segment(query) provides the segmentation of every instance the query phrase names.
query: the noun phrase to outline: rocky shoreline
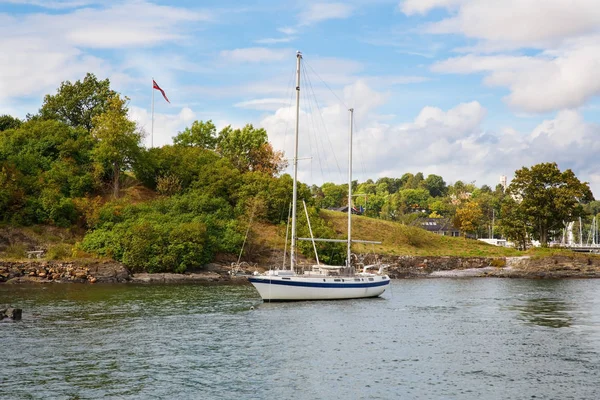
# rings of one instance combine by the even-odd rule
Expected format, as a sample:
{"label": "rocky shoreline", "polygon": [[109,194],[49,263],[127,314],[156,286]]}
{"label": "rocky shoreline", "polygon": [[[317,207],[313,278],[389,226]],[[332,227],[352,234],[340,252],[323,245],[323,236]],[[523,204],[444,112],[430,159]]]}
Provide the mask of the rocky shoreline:
{"label": "rocky shoreline", "polygon": [[600,256],[587,254],[577,254],[571,255],[555,255],[543,257],[533,257],[529,256],[492,258],[484,257],[423,257],[403,256],[391,258],[385,256],[381,261],[392,266],[387,270],[390,278],[409,278],[426,277],[430,278],[443,277],[487,277],[510,278],[548,279],[569,278],[600,278]]}
{"label": "rocky shoreline", "polygon": [[[477,257],[419,257],[415,256],[377,257],[384,263],[389,264],[388,274],[392,279],[415,278],[434,278],[483,277],[548,279],[563,278],[600,278],[600,256],[573,253],[573,256],[558,255],[543,257],[515,257],[499,258]],[[0,261],[0,284],[39,283],[154,283],[246,282],[243,278],[229,275],[229,265],[211,264],[203,270],[186,274],[164,273],[133,273],[119,263],[106,261],[71,261],[67,262],[34,260],[25,262],[7,261]],[[364,259],[367,264],[375,260]],[[249,274],[254,271],[244,271]]]}

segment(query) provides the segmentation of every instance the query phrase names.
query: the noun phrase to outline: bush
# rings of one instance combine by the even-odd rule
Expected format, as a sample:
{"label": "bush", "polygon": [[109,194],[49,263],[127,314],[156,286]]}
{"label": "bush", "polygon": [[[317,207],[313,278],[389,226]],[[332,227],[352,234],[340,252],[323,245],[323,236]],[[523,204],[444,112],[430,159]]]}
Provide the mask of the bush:
{"label": "bush", "polygon": [[24,245],[20,244],[12,244],[14,245],[10,245],[5,249],[4,253],[6,258],[13,259],[17,259],[26,258],[26,249]]}
{"label": "bush", "polygon": [[98,255],[111,257],[136,271],[159,272],[183,272],[200,267],[212,261],[217,252],[236,253],[240,249],[243,239],[238,223],[228,202],[220,198],[214,198],[198,191],[192,191],[185,194],[138,205],[128,205],[120,201],[108,202],[99,212],[99,218],[94,230],[86,235],[80,245],[81,249]]}
{"label": "bush", "polygon": [[169,175],[165,176],[157,178],[156,188],[157,192],[164,195],[173,195],[181,192],[182,188],[181,181],[180,179],[173,175]]}
{"label": "bush", "polygon": [[52,260],[59,260],[68,258],[72,256],[72,246],[65,244],[57,244],[59,245],[52,246],[47,250],[45,258]]}

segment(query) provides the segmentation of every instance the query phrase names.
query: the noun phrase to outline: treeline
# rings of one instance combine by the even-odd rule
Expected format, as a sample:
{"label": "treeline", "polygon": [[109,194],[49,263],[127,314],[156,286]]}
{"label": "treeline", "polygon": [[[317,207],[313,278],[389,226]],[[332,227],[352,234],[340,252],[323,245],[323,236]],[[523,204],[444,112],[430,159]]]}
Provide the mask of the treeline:
{"label": "treeline", "polygon": [[[354,206],[363,209],[365,215],[375,218],[397,221],[407,224],[419,223],[421,218],[446,218],[465,235],[482,238],[507,238],[515,243],[518,248],[526,249],[533,240],[538,240],[544,247],[553,240],[560,239],[568,222],[575,221],[574,230],[588,232],[592,225],[592,221],[600,212],[600,202],[595,201],[588,184],[580,182],[571,170],[561,172],[556,163],[541,163],[530,168],[525,167],[515,172],[515,177],[506,189],[500,183],[493,189],[487,185],[477,186],[473,183],[456,182],[448,186],[441,176],[406,173],[400,178],[381,178],[376,181],[368,180],[363,183],[353,182]],[[311,190],[317,207],[334,208],[347,204],[347,184],[324,183],[321,187],[312,186]]]}
{"label": "treeline", "polygon": [[[218,132],[211,121],[198,121],[175,136],[173,145],[147,149],[142,146],[144,131],[127,117],[127,98],[110,89],[110,82],[88,74],[82,81],[64,82],[54,95],[46,95],[39,111],[22,121],[11,116],[0,116],[0,223],[14,225],[44,224],[85,229],[87,233],[77,250],[114,258],[135,270],[180,272],[205,265],[220,253],[236,254],[240,250],[250,218],[277,224],[286,220],[292,191],[292,181],[289,175],[277,176],[285,166],[283,154],[272,149],[265,130],[248,125],[238,130],[228,126]],[[152,200],[135,204],[123,189],[134,184],[142,185],[156,193]],[[318,234],[331,237],[334,233],[318,216],[311,206],[313,228]],[[337,245],[322,244],[325,260],[334,261],[344,252]],[[312,199],[307,185],[300,185],[299,194],[312,206]],[[300,220],[300,230],[306,230],[305,223]]]}
{"label": "treeline", "polygon": [[[14,225],[48,224],[63,227],[76,227],[88,232],[75,250],[114,258],[135,270],[181,272],[206,265],[219,253],[234,254],[239,253],[250,219],[285,225],[292,191],[292,177],[281,173],[286,166],[282,153],[274,150],[268,140],[267,131],[248,125],[238,130],[228,126],[219,131],[211,121],[197,121],[173,138],[173,145],[148,149],[142,146],[144,131],[128,118],[127,99],[111,89],[108,79],[101,80],[89,73],[82,81],[62,83],[55,94],[45,96],[41,108],[23,121],[11,116],[0,116],[0,223]],[[492,223],[496,225],[495,236],[503,235],[523,246],[532,238],[547,243],[565,224],[583,215],[585,223],[600,210],[599,203],[593,201],[588,185],[579,181],[570,170],[561,173],[555,163],[547,163],[517,171],[509,189],[458,181],[448,185],[441,176],[408,173],[399,178],[383,178],[353,183],[355,206],[364,208],[366,216],[409,223],[420,217],[449,218],[463,232],[482,237],[490,236]],[[333,229],[319,217],[318,209],[344,206],[347,202],[347,185],[327,183],[320,186],[299,185],[299,197],[307,202],[315,237],[334,237]],[[344,245],[322,242],[317,245],[324,262],[344,262]],[[134,185],[141,185],[154,193],[150,200],[135,203],[126,191]],[[299,235],[308,236],[304,213],[299,213]],[[303,242],[298,245],[307,256],[312,256],[311,244]]]}

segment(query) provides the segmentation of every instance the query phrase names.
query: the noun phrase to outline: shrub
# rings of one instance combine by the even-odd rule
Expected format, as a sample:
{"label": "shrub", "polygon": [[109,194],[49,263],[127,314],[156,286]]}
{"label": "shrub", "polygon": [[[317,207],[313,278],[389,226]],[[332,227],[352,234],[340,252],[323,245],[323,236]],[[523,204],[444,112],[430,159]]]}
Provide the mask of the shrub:
{"label": "shrub", "polygon": [[177,176],[171,175],[168,175],[157,178],[156,189],[158,193],[165,195],[173,195],[181,192],[182,188],[181,180]]}
{"label": "shrub", "polygon": [[6,258],[13,259],[18,259],[25,258],[26,256],[26,249],[24,245],[20,244],[12,244],[7,247],[4,252]]}
{"label": "shrub", "polygon": [[490,266],[498,268],[502,268],[506,266],[506,259],[504,258],[494,258],[496,259],[492,259],[490,263]]}
{"label": "shrub", "polygon": [[240,249],[243,238],[230,204],[222,198],[214,198],[199,191],[192,191],[185,194],[137,205],[128,205],[120,201],[108,203],[100,209],[98,221],[94,230],[87,234],[80,245],[81,249],[98,255],[111,257],[136,271],[159,272],[184,272],[190,269],[198,268],[210,262],[218,252],[235,253]]}
{"label": "shrub", "polygon": [[47,251],[45,258],[52,260],[58,260],[65,259],[71,257],[72,253],[72,246],[65,244],[60,244],[49,247]]}

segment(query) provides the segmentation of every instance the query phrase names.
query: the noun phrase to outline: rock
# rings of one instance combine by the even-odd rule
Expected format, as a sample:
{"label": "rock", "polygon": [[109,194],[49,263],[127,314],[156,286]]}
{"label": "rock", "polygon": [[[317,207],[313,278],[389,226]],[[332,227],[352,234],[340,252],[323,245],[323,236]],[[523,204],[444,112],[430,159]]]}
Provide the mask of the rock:
{"label": "rock", "polygon": [[97,282],[97,278],[93,277],[89,277],[89,282],[92,283],[92,284]]}
{"label": "rock", "polygon": [[79,271],[75,273],[75,278],[80,279],[87,279],[87,273],[86,273],[82,271]]}
{"label": "rock", "polygon": [[22,310],[18,308],[9,308],[5,311],[4,315],[8,318],[15,320],[20,320],[22,317]]}
{"label": "rock", "polygon": [[5,306],[0,306],[0,320],[7,318],[14,320],[20,320],[22,317],[22,309],[16,308],[12,308],[14,307],[7,305],[3,305]]}

